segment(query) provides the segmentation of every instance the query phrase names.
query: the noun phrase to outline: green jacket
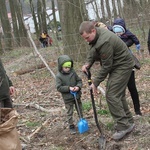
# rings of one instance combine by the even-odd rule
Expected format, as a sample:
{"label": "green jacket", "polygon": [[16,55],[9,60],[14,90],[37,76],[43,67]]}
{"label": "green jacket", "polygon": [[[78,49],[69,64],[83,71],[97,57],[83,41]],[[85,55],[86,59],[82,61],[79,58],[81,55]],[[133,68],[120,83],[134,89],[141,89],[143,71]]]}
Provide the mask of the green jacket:
{"label": "green jacket", "polygon": [[11,81],[7,75],[2,63],[1,59],[0,62],[0,101],[10,97],[9,91],[9,87],[12,86],[12,82]]}
{"label": "green jacket", "polygon": [[[77,75],[73,68],[73,62],[71,58],[67,55],[61,55],[58,59],[58,72],[56,76],[56,87],[58,91],[62,94],[63,99],[65,103],[73,102],[74,100],[74,98],[72,94],[70,94],[70,92],[69,87],[72,86],[72,87],[77,86],[80,88],[79,92],[77,92],[77,99],[80,99],[81,95],[82,82],[81,78]],[[72,66],[70,72],[68,73],[67,74],[62,72],[62,67],[63,63],[68,62],[66,61],[70,61],[72,62]]]}
{"label": "green jacket", "polygon": [[119,74],[119,70],[124,70],[133,68],[134,64],[135,65],[130,53],[125,43],[116,35],[110,31],[102,28],[97,28],[97,33],[95,39],[91,42],[88,44],[92,46],[91,47],[88,53],[87,60],[87,61],[90,66],[91,67],[94,62],[98,60],[100,61],[101,67],[99,70],[97,75],[96,76],[94,81],[93,82],[95,86],[97,86],[106,78],[108,74],[111,74],[111,72],[115,72],[118,74]]}

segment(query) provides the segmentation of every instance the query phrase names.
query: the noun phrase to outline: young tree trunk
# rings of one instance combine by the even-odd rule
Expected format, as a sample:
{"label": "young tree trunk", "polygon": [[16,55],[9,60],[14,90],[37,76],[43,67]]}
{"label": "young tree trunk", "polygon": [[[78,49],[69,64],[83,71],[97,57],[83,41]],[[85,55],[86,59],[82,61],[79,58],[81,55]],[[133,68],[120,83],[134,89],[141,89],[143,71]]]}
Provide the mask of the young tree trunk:
{"label": "young tree trunk", "polygon": [[113,7],[112,11],[113,17],[116,18],[117,17],[117,13],[116,4],[114,0],[112,0],[112,9]]}
{"label": "young tree trunk", "polygon": [[16,9],[16,13],[18,24],[19,34],[21,42],[21,45],[24,46],[30,46],[30,45],[27,39],[28,39],[27,32],[25,28],[24,21],[22,13],[22,9],[21,4],[19,0],[15,0],[17,1],[14,1],[14,5],[17,7],[15,7]]}
{"label": "young tree trunk", "polygon": [[47,27],[46,16],[46,5],[45,0],[42,0],[42,11],[41,15],[42,21],[42,26],[45,31],[47,31]]}
{"label": "young tree trunk", "polygon": [[111,19],[112,17],[112,15],[110,14],[112,14],[110,9],[110,5],[109,0],[105,0],[106,4],[106,6],[108,17],[107,18]]}
{"label": "young tree trunk", "polygon": [[33,0],[29,0],[31,11],[34,23],[36,36],[38,40],[41,30],[40,32],[39,29],[38,23],[36,18],[35,11],[33,3]]}
{"label": "young tree trunk", "polygon": [[55,10],[55,5],[54,0],[52,0],[51,3],[52,3],[52,7],[53,17],[54,25],[54,29],[56,32],[56,38],[59,39],[58,32],[58,28],[56,19]]}
{"label": "young tree trunk", "polygon": [[2,39],[1,41],[2,37],[2,33],[0,31],[0,56],[3,52],[2,41]]}
{"label": "young tree trunk", "polygon": [[104,6],[104,1],[102,0],[100,0],[101,9],[102,13],[102,22],[105,22],[106,20],[106,16]]}
{"label": "young tree trunk", "polygon": [[17,19],[15,9],[14,1],[10,0],[9,1],[10,9],[12,18],[13,32],[14,36],[14,40],[16,44],[14,45],[17,46],[21,46],[20,41],[19,33]]}
{"label": "young tree trunk", "polygon": [[41,0],[37,0],[37,9],[38,23],[40,32],[43,32],[41,31],[45,29],[42,28],[42,21],[41,14],[42,12],[41,11],[42,7],[41,9],[42,3],[41,5]]}
{"label": "young tree trunk", "polygon": [[11,28],[7,13],[6,5],[5,0],[0,0],[0,18],[4,34],[5,47],[4,45],[5,50],[12,50],[12,41]]}
{"label": "young tree trunk", "polygon": [[81,23],[83,20],[87,20],[87,14],[86,16],[84,9],[85,11],[84,4],[84,0],[72,0],[66,1],[58,0],[59,11],[60,13],[60,17],[62,29],[62,37],[64,48],[64,54],[66,54],[71,55],[71,56],[74,60],[78,60],[78,61],[84,58],[85,58],[86,54],[86,47],[84,43],[79,34],[79,27]]}

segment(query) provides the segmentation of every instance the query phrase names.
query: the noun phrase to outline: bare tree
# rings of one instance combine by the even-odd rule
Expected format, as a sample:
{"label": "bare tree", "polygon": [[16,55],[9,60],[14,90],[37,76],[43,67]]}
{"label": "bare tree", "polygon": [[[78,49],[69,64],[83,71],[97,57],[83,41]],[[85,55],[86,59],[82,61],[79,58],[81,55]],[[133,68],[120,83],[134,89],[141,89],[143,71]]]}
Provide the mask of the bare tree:
{"label": "bare tree", "polygon": [[33,1],[34,0],[29,0],[31,11],[34,23],[35,29],[36,32],[35,32],[38,39],[40,33],[38,24],[37,20],[34,6]]}
{"label": "bare tree", "polygon": [[104,7],[104,1],[102,0],[100,0],[100,4],[102,13],[102,22],[105,22],[106,20],[106,15]]}
{"label": "bare tree", "polygon": [[12,41],[11,28],[7,13],[6,5],[5,0],[0,0],[0,18],[3,30],[5,43],[5,50],[12,50]]}
{"label": "bare tree", "polygon": [[10,8],[12,19],[12,23],[14,36],[15,40],[17,43],[16,47],[17,45],[20,46],[21,46],[20,41],[19,33],[17,19],[16,10],[15,12],[16,8],[15,10],[15,5],[14,1],[10,0],[9,1]]}
{"label": "bare tree", "polygon": [[66,1],[58,0],[58,4],[60,13],[60,17],[62,29],[62,37],[64,48],[64,53],[67,54],[72,55],[73,59],[76,60],[77,60],[76,54],[80,54],[81,57],[85,57],[86,50],[86,46],[82,44],[83,42],[79,34],[79,28],[80,24],[83,20],[87,20],[88,19],[85,10],[84,0],[70,0]]}
{"label": "bare tree", "polygon": [[106,3],[106,7],[109,20],[110,19],[112,19],[112,13],[111,13],[109,0],[105,0]]}
{"label": "bare tree", "polygon": [[41,31],[45,30],[43,31],[47,31],[46,15],[46,7],[45,0],[37,0],[37,13],[39,26],[39,30]]}

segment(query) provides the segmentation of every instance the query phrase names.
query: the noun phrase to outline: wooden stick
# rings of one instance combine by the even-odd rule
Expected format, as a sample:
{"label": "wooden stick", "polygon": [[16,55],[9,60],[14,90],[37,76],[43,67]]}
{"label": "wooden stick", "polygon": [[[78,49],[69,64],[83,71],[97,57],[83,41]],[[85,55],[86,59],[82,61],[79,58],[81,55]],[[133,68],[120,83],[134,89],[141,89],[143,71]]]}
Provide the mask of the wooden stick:
{"label": "wooden stick", "polygon": [[29,141],[30,141],[32,137],[42,129],[42,127],[43,127],[48,123],[49,119],[49,117],[41,126],[36,129],[33,133],[28,136]]}
{"label": "wooden stick", "polygon": [[51,112],[49,113],[60,112],[61,111],[60,108],[52,109],[52,108],[49,110],[44,108],[37,104],[31,103],[25,106],[28,107],[33,107],[44,112]]}
{"label": "wooden stick", "polygon": [[33,46],[35,51],[43,62],[48,70],[49,70],[53,77],[56,78],[55,74],[54,73],[48,65],[45,60],[39,52],[32,38],[28,27],[26,25],[27,32],[30,40]]}

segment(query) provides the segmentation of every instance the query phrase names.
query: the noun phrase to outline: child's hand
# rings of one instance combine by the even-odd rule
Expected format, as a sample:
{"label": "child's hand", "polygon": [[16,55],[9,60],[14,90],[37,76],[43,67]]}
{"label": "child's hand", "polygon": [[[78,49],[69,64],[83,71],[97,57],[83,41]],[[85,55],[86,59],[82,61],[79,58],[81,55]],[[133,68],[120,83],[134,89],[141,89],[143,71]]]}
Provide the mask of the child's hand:
{"label": "child's hand", "polygon": [[74,87],[69,87],[70,91],[74,91]]}
{"label": "child's hand", "polygon": [[74,87],[74,91],[79,91],[79,87],[75,86],[77,87]]}
{"label": "child's hand", "polygon": [[76,87],[72,87],[68,88],[71,89],[69,90],[75,92],[79,91],[79,87],[75,86]]}

